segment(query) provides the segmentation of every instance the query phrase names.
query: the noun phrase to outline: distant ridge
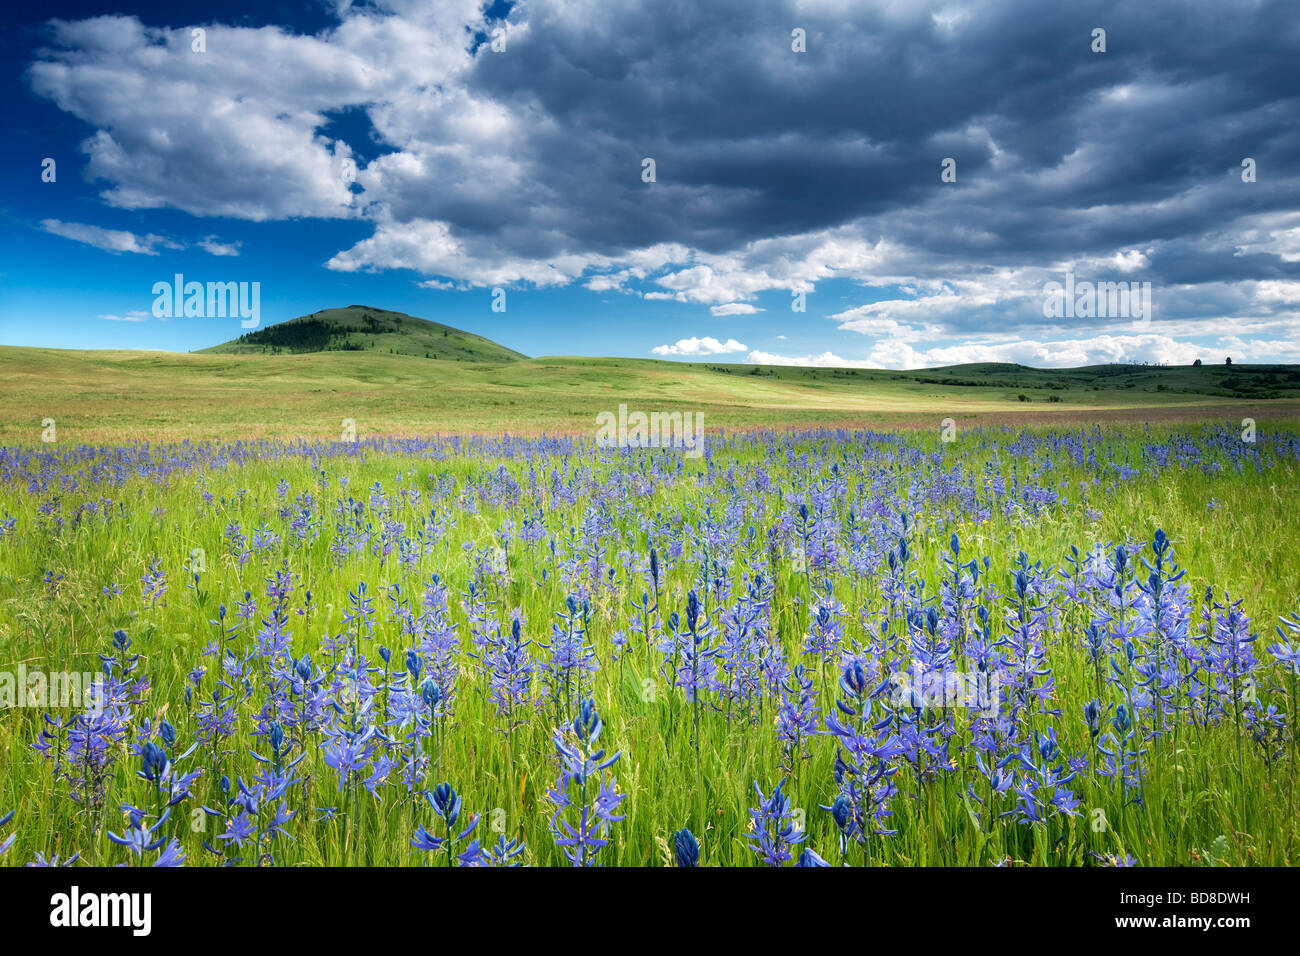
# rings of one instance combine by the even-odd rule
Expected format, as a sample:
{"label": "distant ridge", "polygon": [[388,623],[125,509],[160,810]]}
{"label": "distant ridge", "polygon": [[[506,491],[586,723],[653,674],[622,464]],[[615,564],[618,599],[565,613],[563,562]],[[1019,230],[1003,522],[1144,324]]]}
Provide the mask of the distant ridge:
{"label": "distant ridge", "polygon": [[528,357],[491,340],[450,326],[398,312],[362,305],[350,305],[343,308],[326,309],[255,330],[228,342],[198,351],[215,354],[286,354],[334,351],[365,351],[417,356],[448,361],[491,363],[514,362]]}

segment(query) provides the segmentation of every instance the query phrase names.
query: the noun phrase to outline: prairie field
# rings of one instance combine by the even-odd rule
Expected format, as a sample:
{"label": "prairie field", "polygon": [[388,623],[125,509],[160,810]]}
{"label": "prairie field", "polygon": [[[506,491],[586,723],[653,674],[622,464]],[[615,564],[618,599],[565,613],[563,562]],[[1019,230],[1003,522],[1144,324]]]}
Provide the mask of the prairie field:
{"label": "prairie field", "polygon": [[[1029,939],[1146,929],[1239,930],[1289,922],[1269,871],[1300,864],[1300,174],[1296,0],[1049,4],[1010,0],[671,3],[481,0],[287,4],[52,4],[7,10],[9,173],[0,273],[0,868],[15,926],[188,941],[221,901],[249,937],[375,941],[373,913],[492,927],[507,899],[511,931],[552,925],[576,895],[478,892],[486,919],[428,878],[459,868],[729,868],[729,886],[777,867],[877,870],[885,923],[932,926],[955,899]],[[781,913],[815,926],[833,909],[803,894]],[[660,923],[687,939],[691,907],[671,906]],[[313,917],[345,888],[348,920]],[[218,867],[244,870],[233,896]]]}
{"label": "prairie field", "polygon": [[[277,439],[15,442],[0,452],[0,675],[8,675],[0,754],[0,862],[157,865],[821,865],[1292,865],[1300,849],[1294,720],[1300,647],[1300,428],[1264,413],[1256,432],[1226,423],[1067,423],[888,430],[809,428],[710,430],[700,457],[670,448],[597,448],[588,434]],[[49,693],[71,681],[81,700]]]}
{"label": "prairie field", "polygon": [[595,414],[626,404],[630,409],[701,412],[710,429],[937,428],[945,416],[963,425],[1141,423],[1300,419],[1300,372],[1288,366],[1178,367],[1119,365],[1063,370],[990,363],[910,372],[690,363],[620,358],[548,357],[502,361],[454,361],[372,350],[291,354],[195,353],[16,348],[0,346],[0,442],[39,443],[46,419],[53,419],[60,444],[222,439],[338,440],[344,418],[354,422],[358,436],[593,434]]}

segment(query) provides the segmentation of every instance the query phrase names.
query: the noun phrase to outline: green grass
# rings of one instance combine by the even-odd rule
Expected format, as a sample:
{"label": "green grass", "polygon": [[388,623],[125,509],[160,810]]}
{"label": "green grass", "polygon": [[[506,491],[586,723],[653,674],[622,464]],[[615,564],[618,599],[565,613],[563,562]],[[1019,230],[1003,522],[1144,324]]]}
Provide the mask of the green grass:
{"label": "green grass", "polygon": [[708,429],[831,425],[938,429],[940,420],[951,417],[962,427],[976,424],[1215,420],[1238,425],[1244,417],[1264,420],[1297,416],[1300,402],[1294,389],[1283,386],[1294,369],[1236,366],[1229,373],[1234,380],[1270,383],[1246,396],[1226,397],[1218,385],[1227,370],[1110,366],[1093,369],[1043,371],[1014,366],[975,366],[917,372],[783,368],[604,358],[556,357],[490,362],[445,361],[382,351],[329,351],[304,354],[187,354],[117,351],[81,351],[0,347],[0,441],[38,441],[44,419],[54,418],[61,442],[280,437],[338,438],[343,418],[354,420],[359,435],[427,435],[437,433],[594,433],[596,416],[625,402],[631,410],[676,409],[704,412]]}
{"label": "green grass", "polygon": [[[320,662],[322,635],[348,632],[340,617],[348,591],[367,581],[380,622],[361,648],[374,663],[382,644],[400,661],[411,641],[397,632],[383,588],[396,584],[414,596],[434,572],[449,583],[463,648],[459,701],[430,781],[453,782],[488,840],[493,821],[527,842],[529,864],[562,862],[547,833],[555,771],[551,735],[558,717],[549,706],[508,736],[485,698],[485,680],[471,657],[461,594],[473,578],[465,546],[488,548],[506,520],[518,526],[539,508],[562,557],[618,460],[587,447],[563,459],[497,460],[485,455],[422,458],[379,447],[321,464],[289,459],[178,473],[166,487],[129,472],[114,486],[92,486],[74,455],[52,468],[81,476],[34,495],[19,481],[0,485],[0,508],[18,523],[0,543],[0,666],[93,670],[116,628],[126,629],[152,686],[135,719],[166,716],[188,747],[197,725],[182,695],[220,601],[232,609],[247,588],[265,613],[264,579],[286,566],[298,581],[293,610],[309,587],[317,610],[292,617],[292,652]],[[879,501],[897,501],[913,481],[929,484],[938,466],[923,458],[902,471],[875,462],[876,447],[809,436],[779,455],[746,440],[714,448],[712,462],[659,456],[669,474],[644,501],[610,502],[617,539],[606,540],[600,561],[616,570],[615,587],[594,589],[591,640],[602,665],[590,688],[605,724],[601,745],[624,753],[613,770],[626,797],[605,864],[661,865],[674,831],[687,825],[699,836],[706,865],[752,865],[746,841],[754,781],[768,794],[783,775],[769,701],[752,723],[709,708],[702,714],[698,787],[691,705],[659,672],[660,657],[643,647],[611,664],[612,634],[629,627],[656,514],[691,525],[743,498],[743,523],[758,543],[737,570],[775,578],[771,639],[812,668],[821,711],[833,707],[836,673],[797,651],[809,623],[810,583],[784,543],[770,554],[762,543],[773,524],[794,507],[773,494],[750,496],[752,478],[768,474],[775,489],[803,488],[830,478],[833,461],[853,489],[873,479]],[[918,497],[916,567],[932,594],[949,534],[959,534],[964,558],[990,556],[995,629],[1004,634],[1009,572],[1017,551],[1056,566],[1072,544],[1085,552],[1094,541],[1149,540],[1158,526],[1171,535],[1197,610],[1206,585],[1243,600],[1263,659],[1278,616],[1296,611],[1300,466],[1260,446],[1266,467],[1235,469],[1231,455],[1204,444],[1222,472],[1175,465],[1138,481],[1104,477],[1042,444],[1028,457],[1010,451],[1016,430],[980,434],[962,429],[953,445],[915,434],[907,442],[940,455],[941,466],[983,476],[986,463],[1025,482],[1040,470],[1070,503],[1035,514],[1019,509],[977,523],[941,494]],[[1089,864],[1096,854],[1130,853],[1142,864],[1294,864],[1300,845],[1292,740],[1274,760],[1247,740],[1239,760],[1237,728],[1227,719],[1209,727],[1186,725],[1151,751],[1146,772],[1147,806],[1126,805],[1118,788],[1088,769],[1073,784],[1084,816],[1031,826],[972,813],[964,785],[987,797],[987,787],[969,768],[931,780],[900,772],[892,837],[871,839],[871,860],[884,865]],[[128,859],[103,833],[124,826],[116,806],[152,800],[132,758],[121,757],[99,828],[29,747],[43,726],[39,709],[8,710],[0,721],[0,814],[16,805],[19,838],[3,862],[21,864],[40,850],[106,865]],[[311,738],[288,802],[300,815],[275,853],[279,864],[424,864],[408,844],[415,823],[433,823],[428,804],[406,805],[389,788],[382,804],[361,789],[342,795]],[[339,558],[329,547],[348,498],[366,501],[373,485],[422,493],[398,501],[392,515],[413,536],[433,506],[453,524],[407,569],[368,551]],[[1095,673],[1082,648],[1083,608],[1064,609],[1046,645],[1060,717],[1035,716],[1035,728],[1056,727],[1065,752],[1093,754],[1080,705],[1095,693]],[[509,544],[509,581],[488,584],[498,615],[522,607],[526,638],[545,643],[567,591],[545,541]],[[795,768],[786,790],[807,821],[808,845],[837,862],[835,831],[821,805],[833,798],[834,739],[818,736]],[[220,801],[209,772],[167,825],[195,863],[213,860],[198,844],[221,829],[193,809]],[[885,605],[876,579],[836,574],[847,634],[859,641]],[[219,762],[222,773],[248,779],[261,769],[247,754],[267,745],[247,732],[265,683],[255,667],[252,696],[238,705],[243,726]],[[1169,427],[1124,426],[1107,433],[1099,458],[1141,463],[1143,447],[1181,435]],[[290,505],[301,492],[317,495],[322,535],[307,544],[290,543],[276,485],[284,480]],[[235,520],[249,533],[267,523],[286,541],[240,567],[222,537]],[[537,369],[584,390],[638,364],[568,361]],[[666,559],[661,612],[683,612],[694,564]],[[494,507],[472,495],[501,469],[524,489],[518,507]],[[1271,663],[1259,685],[1259,700],[1290,714],[1287,682]],[[145,602],[139,577],[155,557],[171,582],[165,604]],[[147,377],[161,372],[140,357],[104,356],[103,369]],[[196,547],[206,554],[199,592],[185,589],[184,567]],[[652,369],[681,377],[665,389],[713,382],[704,370]],[[570,505],[548,489],[589,470]],[[317,808],[347,805],[348,813],[329,826],[316,823]],[[257,366],[273,377],[286,375],[290,359],[269,359]],[[78,505],[105,497],[99,513],[72,520]],[[355,382],[397,365],[354,367]],[[62,529],[38,508],[57,499]],[[957,713],[958,740],[968,739],[968,714]],[[189,356],[168,359],[192,381]],[[515,384],[497,369],[498,388],[548,386]],[[52,588],[42,581],[49,569],[65,576]],[[109,600],[100,589],[114,581],[122,595]]]}

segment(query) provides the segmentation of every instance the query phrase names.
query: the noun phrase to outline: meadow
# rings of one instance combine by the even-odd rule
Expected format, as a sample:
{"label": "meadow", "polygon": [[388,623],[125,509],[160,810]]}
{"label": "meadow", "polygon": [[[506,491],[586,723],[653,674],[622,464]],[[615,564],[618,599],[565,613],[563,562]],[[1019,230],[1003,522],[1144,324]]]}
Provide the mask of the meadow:
{"label": "meadow", "polygon": [[369,349],[272,354],[214,351],[190,353],[0,347],[0,442],[39,443],[46,420],[55,421],[58,442],[97,444],[162,440],[339,439],[344,418],[355,422],[358,435],[416,437],[434,434],[591,435],[596,414],[625,403],[632,409],[700,412],[712,428],[934,428],[947,416],[964,425],[1138,423],[1152,421],[1300,420],[1300,372],[1287,366],[1179,367],[1121,365],[1045,370],[1001,363],[912,371],[787,367],[620,358],[544,357],[506,361],[432,359],[385,351],[378,335]]}
{"label": "meadow", "polygon": [[589,436],[393,438],[21,444],[0,451],[0,673],[103,672],[98,692],[81,708],[21,696],[0,717],[0,862],[93,865],[1118,865],[1292,865],[1300,848],[1294,721],[1300,646],[1300,433],[1292,426],[1158,425],[960,428],[944,442],[938,431],[710,430],[705,456],[693,460],[672,449],[597,449]]}

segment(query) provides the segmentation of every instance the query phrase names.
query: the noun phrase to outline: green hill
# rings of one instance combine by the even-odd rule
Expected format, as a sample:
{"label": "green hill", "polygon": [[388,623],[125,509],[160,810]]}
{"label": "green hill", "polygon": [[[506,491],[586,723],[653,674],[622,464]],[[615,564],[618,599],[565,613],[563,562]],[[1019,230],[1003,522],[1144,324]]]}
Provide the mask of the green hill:
{"label": "green hill", "polygon": [[435,322],[401,313],[362,305],[351,305],[344,308],[327,309],[262,328],[225,343],[198,351],[213,354],[291,354],[336,351],[372,351],[449,361],[489,363],[513,362],[527,357],[486,338]]}
{"label": "green hill", "polygon": [[1053,391],[1141,391],[1228,398],[1268,399],[1300,395],[1300,367],[1283,365],[1241,365],[1164,366],[1115,364],[1059,369],[1042,369],[1007,363],[977,363],[899,373],[918,383],[942,385],[1042,389]]}

